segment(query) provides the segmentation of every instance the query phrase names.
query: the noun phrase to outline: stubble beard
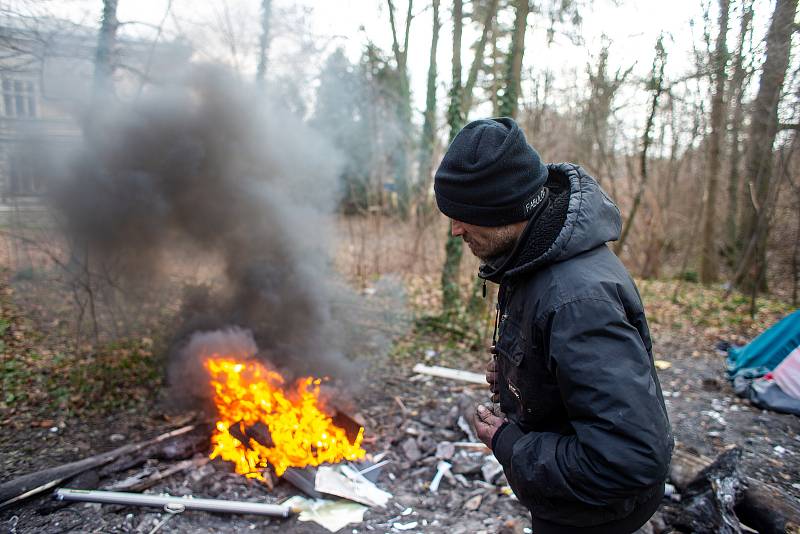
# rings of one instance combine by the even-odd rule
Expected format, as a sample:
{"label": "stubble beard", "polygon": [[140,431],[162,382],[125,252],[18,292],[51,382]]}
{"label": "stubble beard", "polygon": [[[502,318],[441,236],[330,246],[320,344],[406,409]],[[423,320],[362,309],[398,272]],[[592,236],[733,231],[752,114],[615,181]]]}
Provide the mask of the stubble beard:
{"label": "stubble beard", "polygon": [[485,244],[480,244],[476,249],[474,242],[468,242],[471,252],[482,261],[486,263],[492,259],[512,249],[516,242],[518,236],[516,230],[511,226],[496,227],[486,235]]}

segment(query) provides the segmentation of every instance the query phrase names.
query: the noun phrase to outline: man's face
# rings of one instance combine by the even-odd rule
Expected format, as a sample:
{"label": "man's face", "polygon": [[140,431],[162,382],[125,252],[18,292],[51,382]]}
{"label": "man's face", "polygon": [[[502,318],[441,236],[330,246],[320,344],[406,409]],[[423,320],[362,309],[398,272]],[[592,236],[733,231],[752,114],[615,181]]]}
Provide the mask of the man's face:
{"label": "man's face", "polygon": [[451,232],[454,237],[461,236],[464,242],[466,242],[473,254],[482,260],[486,261],[511,249],[514,245],[526,222],[522,222],[498,227],[489,227],[479,226],[451,219]]}

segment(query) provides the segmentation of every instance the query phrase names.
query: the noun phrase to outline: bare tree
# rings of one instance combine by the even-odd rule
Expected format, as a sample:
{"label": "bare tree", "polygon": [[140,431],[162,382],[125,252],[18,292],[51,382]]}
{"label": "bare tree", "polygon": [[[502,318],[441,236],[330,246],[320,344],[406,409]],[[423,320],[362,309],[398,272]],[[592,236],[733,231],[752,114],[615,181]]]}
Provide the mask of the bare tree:
{"label": "bare tree", "polygon": [[737,47],[733,63],[733,71],[728,87],[730,117],[729,136],[729,148],[728,207],[726,215],[726,248],[729,255],[734,252],[737,236],[739,213],[739,208],[742,203],[740,191],[741,187],[740,171],[739,167],[741,156],[740,140],[745,108],[743,100],[749,72],[745,64],[745,49],[747,37],[751,35],[753,14],[752,0],[745,0],[742,5],[742,12],[740,16],[740,26]]}
{"label": "bare tree", "polygon": [[734,278],[736,287],[752,287],[766,290],[766,247],[769,230],[770,193],[777,187],[777,180],[773,175],[773,147],[778,128],[778,106],[789,62],[792,37],[798,0],[777,0],[766,39],[766,53],[757,94],[751,108],[746,161],[747,190],[751,200],[747,205],[739,242],[743,250]]}
{"label": "bare tree", "polygon": [[440,27],[439,12],[440,0],[432,0],[433,19],[432,24],[432,36],[427,81],[426,104],[418,164],[418,172],[421,194],[426,195],[429,187],[432,173],[432,156],[435,143],[436,123],[436,92],[437,64],[436,57],[438,45]]}
{"label": "bare tree", "polygon": [[704,215],[701,254],[700,279],[702,283],[707,284],[716,282],[718,274],[717,250],[715,236],[715,231],[717,219],[717,194],[721,164],[721,147],[724,134],[726,68],[728,57],[726,38],[728,29],[729,7],[729,0],[719,0],[719,16],[718,31],[715,50],[713,57],[713,73],[711,77],[714,88],[712,97],[711,108],[710,132],[708,138],[708,158],[706,182],[704,198]]}
{"label": "bare tree", "polygon": [[500,105],[500,114],[504,116],[515,117],[517,113],[518,105],[521,89],[522,64],[525,44],[525,36],[527,29],[527,18],[530,11],[529,0],[514,0],[515,16],[514,31],[512,35],[511,48],[507,59],[505,84]]}
{"label": "bare tree", "polygon": [[392,38],[392,49],[396,64],[397,88],[398,93],[397,97],[398,115],[403,137],[403,141],[395,153],[394,158],[395,183],[397,188],[400,212],[403,217],[407,216],[409,200],[409,174],[408,154],[410,150],[411,110],[411,99],[409,74],[407,64],[410,30],[413,17],[412,12],[413,0],[408,0],[403,37],[402,48],[399,41],[393,0],[387,0]]}
{"label": "bare tree", "polygon": [[[453,37],[452,84],[449,93],[449,103],[447,112],[450,142],[462,127],[473,103],[473,96],[479,70],[484,63],[486,44],[496,16],[499,0],[490,0],[486,6],[483,15],[481,36],[474,47],[474,54],[466,84],[462,86],[462,66],[461,49],[463,26],[463,0],[454,0],[453,9],[453,18],[454,22]],[[463,244],[460,238],[449,235],[445,247],[445,261],[442,272],[443,308],[446,313],[454,311],[458,306],[460,299],[458,280],[463,249]],[[475,298],[471,298],[470,307],[472,311],[477,311],[480,306]],[[473,297],[479,293],[480,282],[473,290]]]}
{"label": "bare tree", "polygon": [[[461,48],[463,17],[463,0],[453,0],[453,10],[452,81],[448,111],[449,138],[451,142],[463,125],[464,117],[462,110],[461,59]],[[458,277],[463,250],[462,240],[458,237],[454,237],[448,232],[445,248],[445,260],[442,270],[441,281],[443,298],[442,302],[444,314],[453,313],[458,307],[460,296]]]}
{"label": "bare tree", "polygon": [[261,33],[259,41],[259,49],[256,79],[258,83],[263,85],[266,77],[270,39],[271,8],[272,0],[262,0],[261,11]]}
{"label": "bare tree", "polygon": [[585,103],[583,112],[580,117],[582,136],[581,154],[583,161],[588,161],[587,165],[593,166],[598,170],[602,168],[609,179],[613,179],[613,146],[609,146],[609,121],[612,115],[614,99],[627,78],[633,70],[633,66],[624,70],[620,68],[611,76],[608,71],[609,45],[607,41],[602,47],[595,67],[587,66],[587,70],[589,81],[589,97]]}
{"label": "bare tree", "polygon": [[642,138],[642,148],[639,156],[640,176],[639,184],[628,216],[623,225],[620,238],[615,245],[615,252],[620,253],[623,249],[641,203],[649,177],[648,170],[648,152],[652,144],[652,133],[661,95],[665,92],[664,73],[667,55],[666,50],[663,45],[663,36],[659,36],[656,45],[656,52],[648,85],[648,89],[652,92],[651,103]]}
{"label": "bare tree", "polygon": [[119,26],[119,22],[117,18],[117,10],[118,0],[103,0],[103,12],[97,45],[94,76],[94,86],[95,96],[102,95],[110,95],[113,91],[113,86],[112,79],[114,67],[114,49],[116,45],[116,34]]}
{"label": "bare tree", "polygon": [[474,89],[476,84],[479,72],[484,63],[485,50],[489,35],[491,32],[499,4],[499,0],[490,0],[486,6],[483,19],[481,36],[477,41],[474,48],[475,52],[463,93],[462,114],[467,117],[472,106]]}

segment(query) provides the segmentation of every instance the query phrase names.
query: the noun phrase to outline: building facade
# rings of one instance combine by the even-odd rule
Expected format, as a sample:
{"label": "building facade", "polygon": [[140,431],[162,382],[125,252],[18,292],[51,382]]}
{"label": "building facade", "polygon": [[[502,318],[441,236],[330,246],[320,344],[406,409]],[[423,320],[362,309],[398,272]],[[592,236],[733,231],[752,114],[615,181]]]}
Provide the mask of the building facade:
{"label": "building facade", "polygon": [[[0,102],[0,200],[3,204],[34,203],[47,191],[48,183],[58,171],[53,165],[63,165],[65,155],[80,146],[82,137],[81,120],[91,105],[97,36],[96,30],[53,19],[36,21],[5,19],[0,22],[0,87],[2,91]],[[158,79],[160,73],[173,72],[176,64],[187,64],[191,56],[191,49],[183,43],[155,43],[142,40],[120,39],[115,50],[114,88],[119,98],[135,98],[145,84]]]}

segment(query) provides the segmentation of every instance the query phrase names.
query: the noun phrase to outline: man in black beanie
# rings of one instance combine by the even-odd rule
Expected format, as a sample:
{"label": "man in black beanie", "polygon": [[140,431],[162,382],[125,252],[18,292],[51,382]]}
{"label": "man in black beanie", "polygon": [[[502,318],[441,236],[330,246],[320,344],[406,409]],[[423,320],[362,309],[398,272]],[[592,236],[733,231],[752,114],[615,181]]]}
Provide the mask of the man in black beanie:
{"label": "man in black beanie", "polygon": [[661,501],[673,445],[671,430],[653,362],[651,339],[641,300],[631,277],[605,243],[618,239],[621,226],[619,210],[594,180],[575,164],[544,164],[515,122],[508,118],[475,120],[458,132],[434,177],[437,207],[452,220],[452,235],[461,237],[482,261],[479,277],[500,284],[495,337],[487,373],[493,402],[499,401],[500,411],[478,406],[474,423],[478,436],[496,455],[517,498],[531,510],[535,533],[631,533],[647,522]]}

